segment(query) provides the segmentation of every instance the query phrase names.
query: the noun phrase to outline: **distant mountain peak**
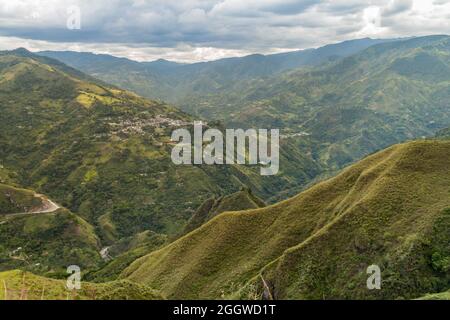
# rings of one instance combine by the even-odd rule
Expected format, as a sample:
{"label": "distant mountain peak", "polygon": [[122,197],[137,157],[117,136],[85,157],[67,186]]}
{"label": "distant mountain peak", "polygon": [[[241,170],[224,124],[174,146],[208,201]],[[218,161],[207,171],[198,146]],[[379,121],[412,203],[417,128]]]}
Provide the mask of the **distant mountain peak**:
{"label": "distant mountain peak", "polygon": [[25,48],[21,47],[18,48],[10,51],[7,51],[8,53],[16,55],[25,56],[34,56],[34,54]]}
{"label": "distant mountain peak", "polygon": [[144,64],[151,66],[164,67],[174,67],[178,66],[183,65],[183,64],[161,58],[156,60],[148,62],[144,62]]}

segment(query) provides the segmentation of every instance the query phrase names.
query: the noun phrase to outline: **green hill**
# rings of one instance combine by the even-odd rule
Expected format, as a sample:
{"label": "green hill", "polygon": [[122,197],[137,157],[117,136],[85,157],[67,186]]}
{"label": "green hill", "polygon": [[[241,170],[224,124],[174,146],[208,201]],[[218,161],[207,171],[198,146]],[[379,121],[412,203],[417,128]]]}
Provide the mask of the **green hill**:
{"label": "green hill", "polygon": [[[157,289],[169,298],[194,299],[204,298],[215,299],[224,297],[261,298],[263,291],[262,278],[275,299],[336,299],[340,298],[375,299],[418,298],[429,292],[442,292],[450,287],[449,267],[450,251],[449,243],[450,209],[450,141],[421,141],[394,146],[373,155],[348,168],[336,177],[318,184],[293,198],[266,208],[222,214],[175,242],[136,261],[121,276]],[[370,291],[366,287],[366,268],[374,263],[382,270],[382,289]]]}
{"label": "green hill", "polygon": [[8,270],[18,268],[32,271],[41,274],[50,274],[56,276],[69,265],[78,265],[84,269],[97,267],[101,261],[99,253],[99,241],[92,226],[66,209],[61,209],[53,213],[47,213],[28,215],[4,220],[0,219],[0,270]]}
{"label": "green hill", "polygon": [[[111,281],[117,279],[122,272],[137,259],[150,253],[158,249],[172,241],[165,236],[148,231],[130,237],[122,239],[108,248],[108,255],[111,260],[104,266],[99,269],[88,274],[87,279],[97,282]],[[227,211],[238,211],[267,206],[262,200],[252,194],[249,189],[245,188],[243,190],[229,195],[206,200],[197,210],[187,224],[181,234],[176,237],[184,235],[196,229],[216,216]]]}
{"label": "green hill", "polygon": [[162,296],[156,291],[141,285],[126,281],[119,281],[101,284],[95,284],[82,281],[81,290],[69,291],[66,286],[66,281],[62,280],[56,280],[38,276],[22,271],[14,270],[0,273],[0,300],[161,300]]}
{"label": "green hill", "polygon": [[59,207],[42,195],[37,195],[32,191],[0,184],[0,271],[12,269],[21,268],[42,274],[51,274],[56,275],[70,265],[75,264],[83,268],[94,268],[100,263],[99,246],[99,241],[92,226],[84,220],[67,210]]}
{"label": "green hill", "polygon": [[24,213],[29,211],[35,208],[40,208],[43,204],[43,200],[36,196],[34,192],[28,190],[16,188],[8,185],[0,184],[0,219],[4,214]]}
{"label": "green hill", "polygon": [[98,282],[112,281],[117,279],[122,272],[132,263],[137,259],[150,253],[158,249],[167,244],[169,240],[167,236],[155,233],[151,231],[144,231],[146,232],[139,233],[131,237],[121,239],[111,246],[107,248],[107,258],[104,264],[86,275],[86,279],[91,281]]}
{"label": "green hill", "polygon": [[423,297],[417,300],[450,300],[450,291],[448,291],[446,292],[434,294],[430,294]]}
{"label": "green hill", "polygon": [[264,207],[267,205],[260,199],[252,194],[251,190],[247,189],[242,190],[233,194],[217,198],[212,198],[205,201],[197,210],[187,224],[183,232],[183,235],[188,233],[198,228],[205,223],[220,214],[227,211],[239,211]]}

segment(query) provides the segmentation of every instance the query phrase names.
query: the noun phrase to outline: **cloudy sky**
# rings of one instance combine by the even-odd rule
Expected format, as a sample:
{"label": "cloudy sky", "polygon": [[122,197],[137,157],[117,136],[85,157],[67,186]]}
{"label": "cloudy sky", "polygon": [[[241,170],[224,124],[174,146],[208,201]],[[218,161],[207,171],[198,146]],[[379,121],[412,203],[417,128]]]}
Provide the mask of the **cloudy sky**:
{"label": "cloudy sky", "polygon": [[33,50],[70,50],[106,53],[138,60],[154,60],[160,58],[186,62],[210,60],[253,53],[273,53],[314,47],[346,40],[366,37],[383,38],[439,34],[450,34],[450,0],[323,0],[319,1],[307,0],[94,0],[0,0],[0,50],[24,47]]}

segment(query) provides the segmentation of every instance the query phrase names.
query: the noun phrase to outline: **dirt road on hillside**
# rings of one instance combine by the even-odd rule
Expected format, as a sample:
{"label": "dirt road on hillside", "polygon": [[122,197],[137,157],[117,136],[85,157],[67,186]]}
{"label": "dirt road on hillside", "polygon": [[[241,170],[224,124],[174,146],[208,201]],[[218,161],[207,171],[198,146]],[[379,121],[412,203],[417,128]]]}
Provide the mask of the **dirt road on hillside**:
{"label": "dirt road on hillside", "polygon": [[38,214],[51,213],[56,211],[61,208],[60,206],[45,196],[40,194],[35,194],[35,197],[39,198],[42,200],[42,204],[40,207],[33,209],[32,210],[28,212],[18,213],[8,214],[4,214],[0,215],[1,218],[2,216],[5,220],[0,223],[1,224],[12,218]]}

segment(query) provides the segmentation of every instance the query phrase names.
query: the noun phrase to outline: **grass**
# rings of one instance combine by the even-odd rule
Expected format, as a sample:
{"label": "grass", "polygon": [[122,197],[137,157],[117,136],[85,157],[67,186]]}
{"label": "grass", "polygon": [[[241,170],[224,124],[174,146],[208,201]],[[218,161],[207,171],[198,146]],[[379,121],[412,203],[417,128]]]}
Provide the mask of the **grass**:
{"label": "grass", "polygon": [[34,192],[29,190],[21,189],[13,187],[8,185],[0,184],[0,219],[2,214],[7,214],[22,213],[30,211],[32,208],[36,208],[42,205],[42,199],[36,197]]}
{"label": "grass", "polygon": [[113,245],[109,247],[108,253],[112,259],[100,268],[91,272],[86,275],[87,279],[96,282],[115,281],[123,271],[132,263],[137,259],[158,249],[169,242],[168,241],[167,237],[150,231],[146,231],[131,237],[122,239]]}
{"label": "grass", "polygon": [[66,286],[66,281],[53,279],[37,276],[27,272],[16,270],[5,272],[0,273],[0,300],[161,300],[162,296],[156,291],[141,285],[126,281],[118,281],[101,284],[96,284],[82,281],[80,290],[68,290]]}
{"label": "grass", "polygon": [[197,210],[193,215],[187,224],[182,234],[186,234],[196,229],[216,216],[224,212],[231,211],[239,211],[260,208],[266,206],[263,200],[252,194],[252,192],[248,189],[244,189],[240,191],[229,195],[216,198],[212,198],[205,201]]}
{"label": "grass", "polygon": [[[417,298],[428,292],[439,292],[450,287],[448,273],[432,266],[433,252],[439,252],[443,260],[450,256],[446,209],[450,207],[450,142],[423,141],[397,145],[369,157],[345,170],[335,178],[322,182],[291,199],[266,208],[240,212],[224,213],[177,241],[136,261],[122,273],[122,278],[144,283],[161,291],[167,298],[196,299],[203,298],[216,299],[224,297],[235,298],[248,298],[249,288],[259,288],[261,294],[261,281],[257,275],[262,274],[277,299],[329,299],[344,298],[373,299]],[[375,292],[366,289],[366,267],[378,263],[383,271],[383,289]]]}
{"label": "grass", "polygon": [[420,300],[450,300],[450,291],[445,292],[433,294],[429,294],[424,296],[424,297],[417,299]]}
{"label": "grass", "polygon": [[37,214],[16,217],[5,220],[0,224],[0,271],[19,268],[40,274],[57,276],[69,265],[75,264],[85,269],[96,268],[101,261],[99,253],[99,240],[90,224],[66,209],[61,209],[53,213]]}

